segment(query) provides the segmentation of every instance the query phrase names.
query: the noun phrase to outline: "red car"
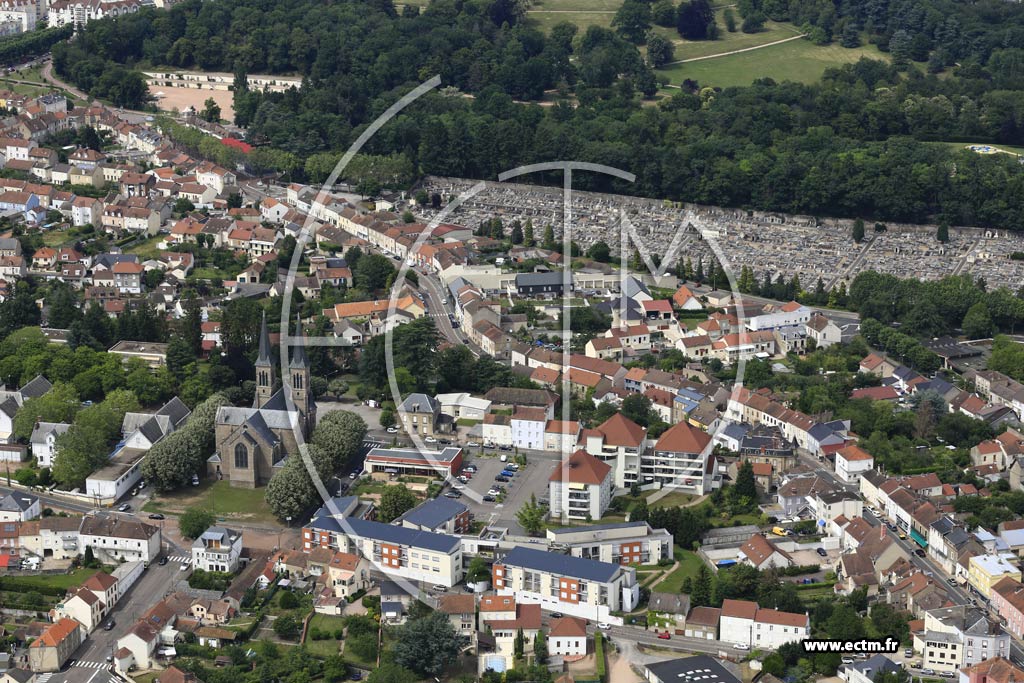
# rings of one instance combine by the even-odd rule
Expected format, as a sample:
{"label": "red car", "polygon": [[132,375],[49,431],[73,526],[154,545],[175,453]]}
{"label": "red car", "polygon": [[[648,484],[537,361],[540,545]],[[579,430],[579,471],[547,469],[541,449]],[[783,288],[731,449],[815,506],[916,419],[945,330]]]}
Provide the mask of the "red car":
{"label": "red car", "polygon": [[657,634],[657,638],[667,640],[671,638],[670,633],[666,631],[667,632],[662,632]]}

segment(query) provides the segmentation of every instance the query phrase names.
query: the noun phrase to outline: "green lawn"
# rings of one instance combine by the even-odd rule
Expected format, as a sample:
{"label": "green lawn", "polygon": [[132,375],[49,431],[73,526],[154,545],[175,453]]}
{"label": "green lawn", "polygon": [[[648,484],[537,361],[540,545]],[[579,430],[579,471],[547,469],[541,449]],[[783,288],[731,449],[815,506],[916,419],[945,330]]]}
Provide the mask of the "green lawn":
{"label": "green lawn", "polygon": [[156,246],[163,238],[159,236],[155,236],[148,239],[135,243],[128,247],[127,252],[138,255],[140,259],[144,261],[150,259],[158,257],[163,252]]}
{"label": "green lawn", "polygon": [[87,568],[79,568],[68,574],[60,574],[18,577],[18,582],[23,585],[29,583],[43,587],[54,588],[64,590],[80,585],[84,580],[96,573],[97,569]]}
{"label": "green lawn", "polygon": [[198,507],[212,511],[220,519],[226,521],[237,520],[275,523],[276,519],[264,500],[265,488],[250,489],[233,487],[226,481],[211,482],[207,480],[198,487],[187,487],[171,493],[157,493],[142,509],[147,512],[180,513],[190,507]]}
{"label": "green lawn", "polygon": [[345,619],[341,617],[320,614],[316,614],[311,618],[305,644],[307,650],[315,656],[322,657],[338,654],[339,650],[339,642],[332,637],[324,640],[312,640],[308,635],[314,628],[323,631],[333,631],[343,628]]}
{"label": "green lawn", "polygon": [[651,500],[656,496],[663,491],[661,489],[643,492],[642,497],[647,499],[649,505],[666,508],[683,506],[693,500],[694,496],[680,492],[672,492]]}
{"label": "green lawn", "polygon": [[703,562],[695,552],[677,548],[675,552],[676,559],[680,561],[680,566],[652,588],[652,591],[672,593],[679,593],[684,580],[688,577],[692,578],[696,577]]}
{"label": "green lawn", "polygon": [[[756,33],[748,34],[738,30],[731,33],[727,31],[724,16],[726,8],[719,8],[716,12],[716,21],[719,27],[719,39],[714,41],[689,41],[682,39],[674,28],[655,27],[655,31],[674,43],[674,59],[679,60],[718,54],[758,46],[799,35],[799,30],[790,23],[767,21],[764,30]],[[732,10],[738,27],[742,21],[735,6]]]}
{"label": "green lawn", "polygon": [[851,49],[843,48],[837,45],[818,46],[806,40],[795,40],[784,43],[733,55],[674,65],[658,72],[669,77],[671,84],[677,85],[687,78],[695,80],[702,86],[715,86],[724,87],[749,85],[758,78],[770,77],[780,82],[788,80],[805,83],[817,83],[827,68],[855,62],[864,57],[888,61],[889,57],[881,52],[874,45]]}
{"label": "green lawn", "polygon": [[577,25],[582,33],[590,26],[609,28],[615,12],[575,12],[530,10],[528,14],[529,21],[539,30],[548,33],[556,24],[567,21]]}

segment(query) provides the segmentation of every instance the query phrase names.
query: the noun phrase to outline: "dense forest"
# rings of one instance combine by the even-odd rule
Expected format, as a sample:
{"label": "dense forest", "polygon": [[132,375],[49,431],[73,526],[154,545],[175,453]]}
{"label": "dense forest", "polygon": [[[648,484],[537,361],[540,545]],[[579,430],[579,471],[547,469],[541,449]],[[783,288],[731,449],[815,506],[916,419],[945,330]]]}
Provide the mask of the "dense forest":
{"label": "dense forest", "polygon": [[[791,0],[743,0],[739,12],[789,20],[811,30],[817,42],[863,35],[900,58],[893,65],[867,60],[828,72],[813,86],[760,80],[751,86],[716,91],[686,80],[673,96],[652,104],[658,79],[627,31],[558,25],[546,36],[524,19],[523,6],[510,0],[434,0],[424,12],[407,6],[399,14],[388,0],[323,4],[304,0],[284,5],[266,0],[186,1],[171,8],[90,23],[75,40],[54,48],[56,71],[81,87],[122,104],[140,104],[144,96],[132,67],[149,64],[244,73],[300,73],[303,86],[280,94],[235,88],[236,123],[248,128],[250,141],[289,156],[297,176],[317,181],[326,160],[349,145],[368,123],[414,85],[439,72],[445,87],[419,101],[380,131],[363,151],[400,158],[415,172],[487,178],[518,164],[558,159],[575,159],[609,164],[637,173],[637,183],[627,187],[603,177],[580,175],[576,182],[584,189],[609,190],[718,205],[888,220],[1010,227],[1024,225],[1024,168],[1010,155],[983,157],[941,142],[953,140],[1024,144],[1024,6],[996,0],[965,4],[941,0]],[[683,1],[676,16],[691,17],[690,3]],[[546,96],[551,106],[531,104]]]}

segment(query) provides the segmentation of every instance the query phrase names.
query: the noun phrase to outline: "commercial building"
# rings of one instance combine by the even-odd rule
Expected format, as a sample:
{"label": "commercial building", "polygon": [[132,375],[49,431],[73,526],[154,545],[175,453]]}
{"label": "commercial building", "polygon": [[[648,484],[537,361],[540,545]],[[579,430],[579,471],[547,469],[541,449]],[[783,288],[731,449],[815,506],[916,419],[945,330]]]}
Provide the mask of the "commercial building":
{"label": "commercial building", "polygon": [[740,683],[740,678],[729,671],[717,660],[707,655],[698,655],[645,665],[645,678],[650,683]]}
{"label": "commercial building", "polygon": [[393,476],[419,476],[448,478],[456,475],[462,465],[462,449],[458,447],[446,447],[439,451],[421,451],[414,449],[396,449],[372,448],[366,456],[364,466],[366,472],[377,479],[387,479]]}
{"label": "commercial building", "polygon": [[627,612],[633,609],[639,600],[639,589],[634,568],[517,546],[492,566],[492,584],[499,595],[513,595],[518,602],[539,603],[543,609],[603,622],[621,623],[621,618],[611,616],[615,612]]}

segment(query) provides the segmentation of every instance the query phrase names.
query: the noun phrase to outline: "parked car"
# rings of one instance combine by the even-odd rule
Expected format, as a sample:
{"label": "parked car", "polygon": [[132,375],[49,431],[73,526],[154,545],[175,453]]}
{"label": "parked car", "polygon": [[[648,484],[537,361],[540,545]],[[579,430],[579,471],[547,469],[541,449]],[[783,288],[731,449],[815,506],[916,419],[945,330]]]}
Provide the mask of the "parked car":
{"label": "parked car", "polygon": [[192,477],[191,481],[191,485],[194,487],[199,486],[200,482],[198,475],[194,474]]}
{"label": "parked car", "polygon": [[186,571],[189,569],[190,565],[190,561],[184,561],[186,562],[182,562],[179,566],[179,570],[182,571]]}
{"label": "parked car", "polygon": [[552,612],[550,616],[554,619],[559,619],[564,617],[563,613],[557,612]]}
{"label": "parked car", "polygon": [[933,669],[927,668],[921,670],[922,675],[927,675],[931,676],[935,675],[935,671]]}
{"label": "parked car", "polygon": [[164,557],[161,557],[158,563],[161,567],[167,564],[169,560],[167,556],[162,556]]}
{"label": "parked car", "polygon": [[855,660],[851,657],[842,657],[841,662],[843,664],[853,664]]}
{"label": "parked car", "polygon": [[463,467],[463,470],[467,472],[474,473],[478,472],[478,468],[475,464],[470,464]]}
{"label": "parked car", "polygon": [[491,494],[487,494],[482,497],[483,502],[495,502],[496,498],[492,495]]}
{"label": "parked car", "polygon": [[658,633],[657,637],[658,639],[669,640],[671,637],[670,633],[667,631],[663,632]]}
{"label": "parked car", "polygon": [[472,448],[476,448],[480,446],[481,445],[477,442],[473,441],[467,443],[466,446]]}
{"label": "parked car", "polygon": [[909,648],[908,648],[904,650],[904,655],[907,659],[913,656],[913,650]]}
{"label": "parked car", "polygon": [[500,482],[508,482],[510,478],[500,475],[502,474],[500,474],[496,476],[494,480]]}
{"label": "parked car", "polygon": [[735,650],[740,650],[745,651],[750,649],[749,645],[742,643],[738,643],[733,646]]}
{"label": "parked car", "polygon": [[462,494],[456,490],[445,492],[444,497],[448,498],[453,499],[461,498]]}
{"label": "parked car", "polygon": [[823,548],[817,548],[816,550],[817,554],[822,557],[827,557],[827,551]]}
{"label": "parked car", "polygon": [[515,473],[514,471],[508,470],[504,470],[500,472],[500,476],[502,476],[510,478],[510,479],[514,477]]}
{"label": "parked car", "polygon": [[390,434],[396,434],[399,430],[395,427],[388,427],[386,431]]}
{"label": "parked car", "polygon": [[465,484],[463,483],[456,483],[452,485],[453,490],[459,491],[465,489]]}
{"label": "parked car", "polygon": [[165,516],[163,514],[159,513],[155,513],[148,515],[148,518],[152,520],[164,520]]}
{"label": "parked car", "polygon": [[919,548],[915,550],[915,554],[919,557],[924,558],[926,554],[924,550]]}
{"label": "parked car", "polygon": [[428,436],[424,438],[424,442],[434,444],[432,443],[437,443],[437,441],[434,437]]}
{"label": "parked car", "polygon": [[598,628],[604,630],[610,630],[611,626],[607,623],[599,622],[597,625]]}
{"label": "parked car", "polygon": [[119,512],[127,512],[131,510],[131,505],[130,505],[126,503],[118,507]]}
{"label": "parked car", "polygon": [[105,623],[103,627],[105,631],[112,631],[115,626],[116,625],[114,620],[109,620],[109,621]]}

